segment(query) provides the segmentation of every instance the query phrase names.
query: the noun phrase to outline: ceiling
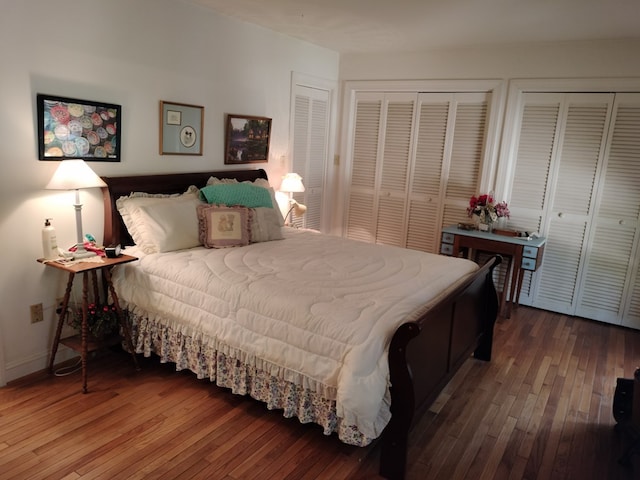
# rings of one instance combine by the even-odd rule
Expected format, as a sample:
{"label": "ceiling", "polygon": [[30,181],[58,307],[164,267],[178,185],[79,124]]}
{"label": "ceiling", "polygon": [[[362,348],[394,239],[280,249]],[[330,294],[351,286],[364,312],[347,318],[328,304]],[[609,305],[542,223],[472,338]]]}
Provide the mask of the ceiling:
{"label": "ceiling", "polygon": [[636,0],[185,0],[191,3],[210,8],[220,13],[343,53],[388,52],[412,51],[447,48],[560,41],[573,41],[640,38],[640,1]]}

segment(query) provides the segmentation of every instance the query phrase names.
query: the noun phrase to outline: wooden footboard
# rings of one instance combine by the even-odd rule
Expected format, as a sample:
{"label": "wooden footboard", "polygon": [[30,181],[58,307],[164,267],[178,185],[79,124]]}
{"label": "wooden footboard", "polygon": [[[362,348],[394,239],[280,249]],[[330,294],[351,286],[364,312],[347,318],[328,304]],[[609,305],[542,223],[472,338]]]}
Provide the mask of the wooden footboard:
{"label": "wooden footboard", "polygon": [[392,417],[381,438],[380,474],[387,479],[403,479],[405,474],[409,433],[414,417],[419,416],[427,410],[447,383],[472,352],[476,358],[489,361],[491,357],[494,324],[498,313],[498,300],[493,280],[493,270],[502,260],[497,256],[490,259],[475,275],[416,322],[406,323],[399,327],[390,344],[389,356],[391,387],[391,409]]}

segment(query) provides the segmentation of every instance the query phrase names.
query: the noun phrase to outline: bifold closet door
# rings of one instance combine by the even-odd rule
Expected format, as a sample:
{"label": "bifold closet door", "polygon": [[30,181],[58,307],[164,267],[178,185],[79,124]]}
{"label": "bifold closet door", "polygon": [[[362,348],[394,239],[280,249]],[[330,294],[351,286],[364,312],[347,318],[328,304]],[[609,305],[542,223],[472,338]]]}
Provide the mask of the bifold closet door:
{"label": "bifold closet door", "polygon": [[407,193],[414,121],[414,113],[417,97],[415,93],[367,93],[358,93],[356,99],[351,164],[346,225],[346,237],[368,242],[400,246],[404,245],[406,234],[405,223]]}
{"label": "bifold closet door", "polygon": [[477,192],[482,166],[490,93],[367,93],[357,94],[349,188],[349,201],[346,229],[348,237],[371,242],[388,244],[437,253],[441,226],[466,220],[466,208],[470,196]]}
{"label": "bifold closet door", "polygon": [[640,328],[640,297],[638,263],[640,192],[640,94],[586,93],[524,93],[522,97],[522,105],[518,120],[516,155],[510,195],[511,225],[522,230],[539,230],[548,237],[542,269],[526,279],[521,300],[540,308],[633,327]]}
{"label": "bifold closet door", "polygon": [[539,231],[547,237],[542,268],[531,277],[527,275],[520,300],[541,308],[574,315],[577,303],[577,289],[584,267],[584,262],[588,247],[587,240],[595,203],[594,195],[603,158],[614,96],[609,94],[524,93],[520,112],[515,163],[510,196],[511,226],[520,230]]}
{"label": "bifold closet door", "polygon": [[588,236],[589,247],[586,254],[584,272],[580,283],[576,315],[640,329],[640,319],[639,254],[638,250],[640,229],[640,94],[622,93],[615,96],[610,130],[607,141],[604,161],[602,165],[592,224]]}

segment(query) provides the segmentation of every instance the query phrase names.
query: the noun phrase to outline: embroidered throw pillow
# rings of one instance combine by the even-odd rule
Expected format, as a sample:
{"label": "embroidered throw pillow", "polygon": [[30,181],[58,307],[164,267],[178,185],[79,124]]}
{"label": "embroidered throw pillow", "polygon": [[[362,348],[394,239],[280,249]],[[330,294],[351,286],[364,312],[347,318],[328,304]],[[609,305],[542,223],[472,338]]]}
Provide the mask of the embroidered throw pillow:
{"label": "embroidered throw pillow", "polygon": [[199,205],[197,209],[199,224],[199,237],[201,243],[208,248],[222,248],[248,245],[250,240],[249,226],[250,222],[250,210],[243,206]]}

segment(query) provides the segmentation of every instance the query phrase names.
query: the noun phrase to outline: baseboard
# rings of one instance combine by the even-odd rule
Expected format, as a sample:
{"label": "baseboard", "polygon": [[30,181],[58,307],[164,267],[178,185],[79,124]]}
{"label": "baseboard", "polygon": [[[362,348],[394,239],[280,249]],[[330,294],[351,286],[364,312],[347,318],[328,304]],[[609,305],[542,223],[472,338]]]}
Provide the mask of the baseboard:
{"label": "baseboard", "polygon": [[[20,360],[6,363],[5,367],[4,378],[5,384],[0,386],[4,386],[9,382],[13,381],[34,373],[44,370],[48,368],[48,364],[50,352],[42,352]],[[70,359],[78,355],[78,353],[60,344],[56,357],[56,364]]]}

